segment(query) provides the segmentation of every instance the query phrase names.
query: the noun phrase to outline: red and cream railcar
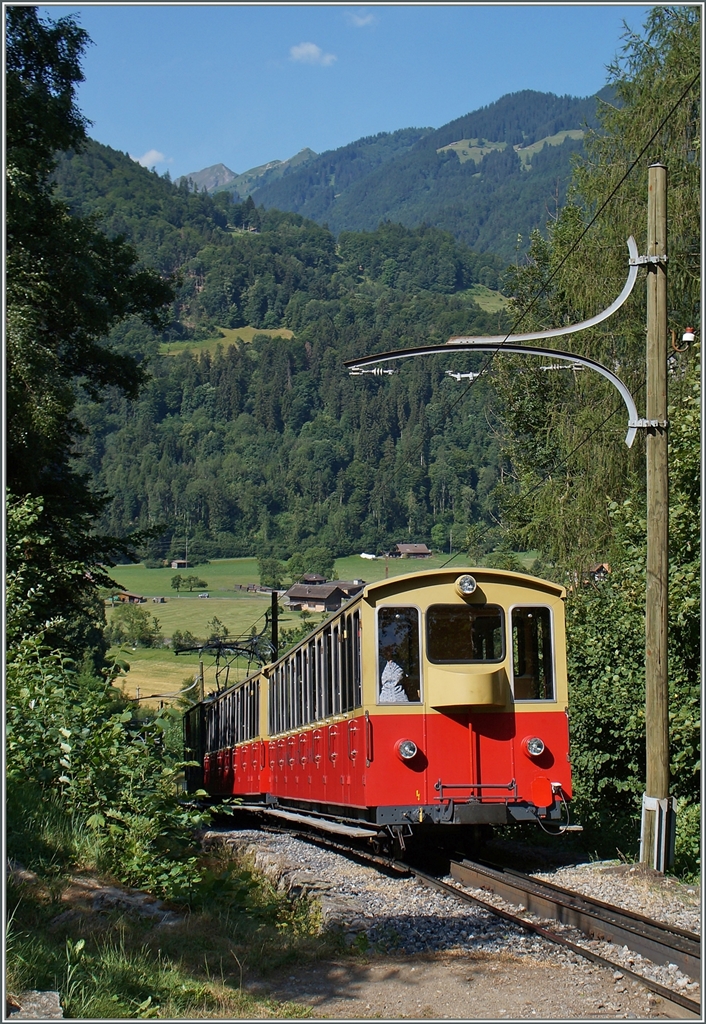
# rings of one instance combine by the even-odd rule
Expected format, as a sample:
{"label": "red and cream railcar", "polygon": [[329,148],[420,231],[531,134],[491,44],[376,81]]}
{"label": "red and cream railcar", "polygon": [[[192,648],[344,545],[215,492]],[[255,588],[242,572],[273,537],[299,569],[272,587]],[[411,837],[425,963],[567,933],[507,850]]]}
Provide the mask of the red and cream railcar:
{"label": "red and cream railcar", "polygon": [[563,819],[563,803],[571,796],[563,587],[522,574],[489,569],[443,570],[417,572],[373,584],[281,658],[248,679],[192,707],[185,717],[186,754],[201,766],[188,772],[189,789],[203,789],[214,798],[243,797],[245,801],[363,821],[382,828],[483,824]]}

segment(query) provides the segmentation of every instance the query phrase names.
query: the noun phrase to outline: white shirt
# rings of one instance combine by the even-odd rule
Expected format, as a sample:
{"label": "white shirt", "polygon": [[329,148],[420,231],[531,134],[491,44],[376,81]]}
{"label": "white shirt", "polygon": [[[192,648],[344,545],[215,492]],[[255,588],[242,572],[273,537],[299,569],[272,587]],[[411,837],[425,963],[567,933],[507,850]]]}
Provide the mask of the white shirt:
{"label": "white shirt", "polygon": [[402,668],[395,662],[390,659],[387,663],[382,673],[381,680],[381,687],[379,699],[379,703],[388,703],[409,702],[409,698],[399,682],[405,674]]}

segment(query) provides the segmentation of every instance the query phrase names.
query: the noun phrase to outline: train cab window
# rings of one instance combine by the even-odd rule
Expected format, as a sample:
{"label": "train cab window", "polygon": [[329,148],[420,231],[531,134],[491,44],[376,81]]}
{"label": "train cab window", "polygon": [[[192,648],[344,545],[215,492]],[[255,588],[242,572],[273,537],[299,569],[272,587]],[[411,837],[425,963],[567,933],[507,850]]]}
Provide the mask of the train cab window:
{"label": "train cab window", "polygon": [[419,614],[417,608],[405,607],[385,607],[378,610],[378,704],[399,703],[418,703],[421,699],[421,687],[419,641]]}
{"label": "train cab window", "polygon": [[427,654],[430,661],[440,664],[502,661],[504,657],[503,628],[503,612],[500,607],[492,605],[434,605],[429,607],[427,614]]}
{"label": "train cab window", "polygon": [[513,688],[515,700],[554,700],[554,681],[552,647],[551,614],[548,608],[540,607],[513,608],[512,615],[513,678]]}

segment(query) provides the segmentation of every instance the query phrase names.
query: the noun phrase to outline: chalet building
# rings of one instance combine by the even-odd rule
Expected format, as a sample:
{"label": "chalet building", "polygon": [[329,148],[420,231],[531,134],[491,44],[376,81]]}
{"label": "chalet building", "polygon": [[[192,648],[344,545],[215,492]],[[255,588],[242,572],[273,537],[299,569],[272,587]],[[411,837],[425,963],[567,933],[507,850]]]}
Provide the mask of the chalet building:
{"label": "chalet building", "polygon": [[171,569],[185,569],[189,567],[187,560],[177,559],[171,560]]}
{"label": "chalet building", "polygon": [[341,590],[342,590],[347,599],[357,596],[365,587],[365,581],[360,579],[356,579],[351,581],[339,580],[335,580],[335,585]]}
{"label": "chalet building", "polygon": [[119,601],[122,603],[135,604],[146,603],[146,597],[130,592],[124,591],[118,594]]}
{"label": "chalet building", "polygon": [[395,551],[395,556],[405,558],[423,558],[430,557],[432,553],[425,543],[397,543]]}
{"label": "chalet building", "polygon": [[604,581],[611,572],[610,564],[606,563],[602,563],[591,566],[588,572],[589,579],[584,581],[585,583],[592,582],[596,583]]}
{"label": "chalet building", "polygon": [[325,577],[315,573],[305,573],[299,580],[299,584],[310,585],[319,585],[327,583]]}
{"label": "chalet building", "polygon": [[346,596],[338,584],[331,583],[323,585],[315,585],[295,584],[286,592],[285,597],[291,609],[295,610],[317,612],[330,612],[339,610]]}

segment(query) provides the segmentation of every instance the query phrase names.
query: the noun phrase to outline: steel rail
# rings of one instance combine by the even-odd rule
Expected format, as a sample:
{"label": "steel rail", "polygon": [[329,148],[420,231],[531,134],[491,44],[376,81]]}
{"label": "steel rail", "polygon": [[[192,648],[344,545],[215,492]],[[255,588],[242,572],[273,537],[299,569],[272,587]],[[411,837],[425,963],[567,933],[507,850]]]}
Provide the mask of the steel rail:
{"label": "steel rail", "polygon": [[515,870],[465,860],[461,863],[451,862],[451,874],[458,882],[478,888],[489,888],[498,895],[539,915],[551,917],[577,928],[592,938],[623,944],[655,963],[675,963],[681,971],[695,979],[701,976],[701,937],[695,934],[604,902],[544,880],[540,880]]}
{"label": "steel rail", "polygon": [[578,944],[574,943],[560,935],[510,912],[501,909],[469,893],[409,865],[404,865],[399,862],[401,867],[406,866],[410,872],[424,884],[437,889],[458,900],[478,905],[489,912],[505,920],[532,932],[577,954],[601,966],[611,970],[618,970],[624,975],[635,981],[664,1000],[693,1015],[697,1019],[702,1019],[699,1003],[640,974],[627,968],[615,961],[611,961]]}
{"label": "steel rail", "polygon": [[[459,901],[477,905],[492,914],[566,948],[600,966],[613,971],[618,970],[625,976],[639,983],[649,991],[686,1013],[687,1018],[701,1019],[700,1003],[616,962],[610,960],[543,927],[502,909],[438,878],[395,858],[382,856],[333,838],[324,831],[318,831],[316,819],[312,814],[309,827],[317,831],[306,831],[300,827],[302,822],[285,824],[271,819],[261,826],[265,831],[285,833],[333,849],[346,855],[370,864],[377,869],[415,878],[430,888],[434,888]],[[266,809],[258,805],[237,808],[256,815]],[[698,941],[699,937],[679,929],[671,929],[672,933],[692,937]],[[616,913],[618,908],[603,904]],[[649,923],[659,927],[658,923],[645,918]],[[477,867],[481,867],[474,862],[463,862]],[[547,890],[561,888],[547,885]]]}

